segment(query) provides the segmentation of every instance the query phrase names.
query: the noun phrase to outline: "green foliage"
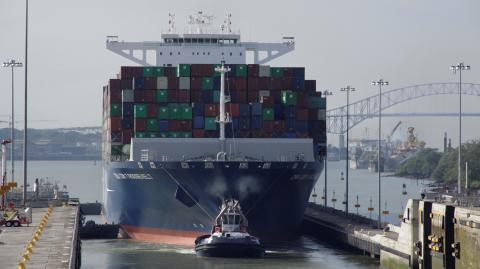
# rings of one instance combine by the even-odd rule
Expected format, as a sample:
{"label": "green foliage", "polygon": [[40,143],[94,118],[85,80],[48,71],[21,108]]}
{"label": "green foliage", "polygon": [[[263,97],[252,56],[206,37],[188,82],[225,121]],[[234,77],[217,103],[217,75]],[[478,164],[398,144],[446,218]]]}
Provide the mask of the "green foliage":
{"label": "green foliage", "polygon": [[[461,172],[461,177],[462,181],[465,180],[465,162],[468,162],[468,176],[471,187],[480,185],[480,141],[475,141],[466,143],[462,147],[462,160],[463,162]],[[457,149],[447,153],[444,153],[432,175],[432,179],[433,178],[440,181],[456,181],[458,173],[458,149]]]}
{"label": "green foliage", "polygon": [[441,153],[440,153],[435,149],[426,148],[421,150],[415,157],[409,159],[399,166],[396,173],[398,176],[402,176],[420,178],[429,178],[436,167],[441,157]]}

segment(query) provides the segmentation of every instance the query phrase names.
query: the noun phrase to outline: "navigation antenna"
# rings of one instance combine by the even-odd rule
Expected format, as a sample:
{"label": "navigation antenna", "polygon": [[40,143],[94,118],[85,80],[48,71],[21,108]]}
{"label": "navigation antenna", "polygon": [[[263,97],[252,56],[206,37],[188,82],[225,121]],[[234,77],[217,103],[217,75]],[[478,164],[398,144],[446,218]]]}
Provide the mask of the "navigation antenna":
{"label": "navigation antenna", "polygon": [[219,115],[216,121],[220,126],[220,137],[219,137],[221,145],[221,151],[217,153],[217,161],[226,161],[225,140],[225,124],[231,122],[229,114],[225,114],[225,102],[226,104],[225,95],[225,73],[231,70],[229,67],[224,66],[225,62],[221,60],[221,66],[216,68],[215,67],[215,71],[220,73],[220,99],[219,103],[220,107]]}
{"label": "navigation antenna", "polygon": [[198,11],[197,14],[189,16],[189,20],[188,24],[192,26],[191,27],[195,27],[196,28],[192,31],[192,28],[191,28],[189,32],[195,32],[198,34],[206,33],[207,32],[207,28],[211,25],[214,18],[214,16],[212,15],[207,15],[203,14],[203,11]]}
{"label": "navigation antenna", "polygon": [[221,26],[221,31],[224,32],[225,32],[225,29],[227,33],[231,33],[232,32],[231,28],[232,22],[231,24],[231,19],[232,15],[230,14],[228,14],[225,19],[223,24]]}
{"label": "navigation antenna", "polygon": [[168,32],[171,34],[176,33],[175,19],[175,15],[171,13],[168,14],[169,18],[169,28]]}

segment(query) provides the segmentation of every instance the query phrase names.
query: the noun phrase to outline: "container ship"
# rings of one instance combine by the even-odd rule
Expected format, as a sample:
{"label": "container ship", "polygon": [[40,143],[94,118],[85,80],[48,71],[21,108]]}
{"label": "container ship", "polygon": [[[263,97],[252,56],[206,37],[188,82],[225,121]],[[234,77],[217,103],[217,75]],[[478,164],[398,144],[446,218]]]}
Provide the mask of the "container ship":
{"label": "container ship", "polygon": [[[104,214],[109,222],[120,224],[122,231],[132,239],[152,241],[180,245],[193,245],[197,236],[209,233],[224,200],[237,199],[249,223],[250,233],[267,241],[295,233],[301,221],[313,187],[324,167],[326,130],[325,117],[326,99],[316,90],[316,80],[305,80],[305,67],[273,67],[265,64],[295,49],[294,37],[285,37],[277,43],[243,42],[231,28],[230,15],[216,32],[211,30],[212,17],[199,12],[188,19],[190,28],[181,34],[176,32],[174,15],[170,15],[169,30],[161,35],[161,41],[127,42],[118,40],[117,36],[107,36],[107,49],[134,62],[138,66],[122,66],[118,75],[103,88],[103,173]],[[252,63],[247,64],[248,57],[252,58]]]}

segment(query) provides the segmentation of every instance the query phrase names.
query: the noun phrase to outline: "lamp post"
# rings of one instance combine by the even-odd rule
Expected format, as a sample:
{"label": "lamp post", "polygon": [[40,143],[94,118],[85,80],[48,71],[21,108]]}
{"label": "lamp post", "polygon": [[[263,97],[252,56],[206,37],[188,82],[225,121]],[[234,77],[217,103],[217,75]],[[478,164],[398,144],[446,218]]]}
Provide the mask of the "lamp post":
{"label": "lamp post", "polygon": [[28,124],[27,117],[28,113],[27,112],[28,105],[27,101],[28,83],[28,0],[26,0],[25,18],[25,66],[24,70],[25,74],[24,97],[24,124],[23,147],[23,177],[24,175],[23,189],[22,204],[24,208],[26,206],[27,194],[27,122]]}
{"label": "lamp post", "polygon": [[381,79],[377,81],[373,81],[371,84],[375,86],[379,85],[379,102],[378,106],[379,114],[379,119],[378,140],[378,154],[377,158],[378,180],[378,194],[379,198],[378,203],[379,207],[378,208],[378,228],[381,228],[381,213],[382,215],[381,206],[381,171],[380,167],[381,161],[381,124],[382,94],[382,86],[388,86],[389,82],[382,79]]}
{"label": "lamp post", "polygon": [[348,200],[349,194],[349,98],[350,92],[356,91],[354,90],[356,89],[350,86],[345,86],[347,87],[341,88],[341,91],[346,92],[347,102],[347,107],[346,118],[347,122],[346,123],[346,178],[346,182],[345,203],[345,213],[348,214],[349,210],[348,211],[349,202],[348,204],[349,198]]}
{"label": "lamp post", "polygon": [[13,183],[14,181],[14,143],[15,139],[14,134],[15,127],[14,126],[15,122],[14,113],[14,68],[17,67],[21,67],[24,65],[20,62],[15,61],[17,60],[12,59],[8,62],[4,62],[3,65],[5,67],[10,67],[11,69],[11,80],[12,85],[11,94],[11,143],[11,178]]}
{"label": "lamp post", "polygon": [[461,62],[456,65],[452,65],[450,68],[453,72],[455,75],[458,70],[459,74],[459,136],[458,157],[458,172],[457,179],[458,187],[457,193],[461,195],[461,172],[462,168],[461,161],[461,156],[462,134],[462,71],[466,70],[470,70],[470,66],[469,65],[465,65],[463,64],[465,63]]}
{"label": "lamp post", "polygon": [[[325,175],[324,182],[325,187],[324,190],[324,206],[327,207],[327,174],[328,156],[328,134],[326,134],[325,139],[326,152],[324,168],[324,177]],[[321,93],[325,96],[326,100],[328,95],[329,96],[333,95],[333,93],[327,90]],[[325,103],[328,105],[328,102]],[[325,119],[326,121],[326,118]]]}

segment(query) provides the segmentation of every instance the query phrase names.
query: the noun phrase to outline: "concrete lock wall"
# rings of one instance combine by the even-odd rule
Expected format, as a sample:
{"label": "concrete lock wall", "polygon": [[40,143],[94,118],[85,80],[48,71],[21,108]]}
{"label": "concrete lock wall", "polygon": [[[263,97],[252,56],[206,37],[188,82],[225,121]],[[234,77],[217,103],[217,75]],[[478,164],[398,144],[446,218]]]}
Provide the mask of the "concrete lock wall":
{"label": "concrete lock wall", "polygon": [[480,269],[480,209],[469,209],[457,207],[455,210],[454,219],[454,236],[456,245],[453,251],[456,257],[455,262],[455,269]]}

